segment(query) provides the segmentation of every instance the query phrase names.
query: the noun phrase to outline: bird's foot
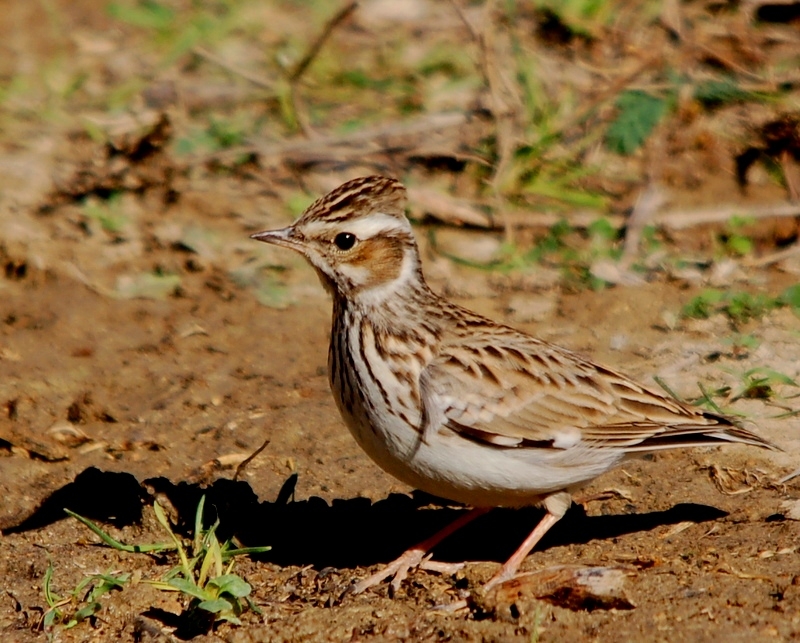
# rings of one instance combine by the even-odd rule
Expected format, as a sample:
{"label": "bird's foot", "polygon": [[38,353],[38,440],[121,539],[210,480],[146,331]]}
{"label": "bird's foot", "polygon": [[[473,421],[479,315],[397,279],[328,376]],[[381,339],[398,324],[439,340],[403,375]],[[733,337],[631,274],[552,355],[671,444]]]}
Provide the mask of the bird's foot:
{"label": "bird's foot", "polygon": [[379,584],[389,577],[393,577],[390,586],[393,593],[397,592],[411,569],[415,568],[447,574],[452,574],[463,568],[464,563],[446,563],[431,560],[424,550],[412,548],[405,552],[398,558],[375,573],[353,585],[352,593],[358,594]]}

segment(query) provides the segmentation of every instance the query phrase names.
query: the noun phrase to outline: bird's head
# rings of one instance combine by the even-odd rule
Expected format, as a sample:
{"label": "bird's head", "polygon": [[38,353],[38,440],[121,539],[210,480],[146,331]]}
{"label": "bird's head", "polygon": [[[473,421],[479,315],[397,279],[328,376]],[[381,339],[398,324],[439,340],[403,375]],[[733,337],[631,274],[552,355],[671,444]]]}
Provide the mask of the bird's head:
{"label": "bird's head", "polygon": [[350,180],[316,201],[306,209],[296,222],[285,228],[261,232],[251,235],[253,239],[292,249],[304,255],[317,272],[327,289],[349,299],[368,297],[376,303],[395,292],[403,284],[414,285],[422,280],[417,247],[409,222],[405,216],[406,190],[400,182],[386,177],[371,176]]}

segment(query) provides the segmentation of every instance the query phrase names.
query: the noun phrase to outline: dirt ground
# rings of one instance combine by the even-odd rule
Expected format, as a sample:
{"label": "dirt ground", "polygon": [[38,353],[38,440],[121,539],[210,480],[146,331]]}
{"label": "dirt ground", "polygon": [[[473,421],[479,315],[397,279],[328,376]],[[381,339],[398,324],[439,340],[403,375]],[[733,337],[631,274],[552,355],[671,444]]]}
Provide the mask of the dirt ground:
{"label": "dirt ground", "polygon": [[[454,614],[442,608],[477,592],[538,520],[540,510],[495,510],[436,548],[435,560],[472,562],[454,575],[415,571],[393,597],[385,584],[354,597],[346,591],[351,584],[452,519],[462,509],[412,491],[379,470],[357,447],[337,415],[325,372],[331,306],[312,271],[300,259],[247,239],[252,232],[285,224],[292,216],[289,195],[311,199],[344,179],[364,173],[363,167],[303,169],[250,160],[232,171],[175,154],[170,145],[190,126],[190,111],[146,119],[148,135],[124,133],[110,149],[62,114],[67,101],[43,116],[32,107],[41,98],[24,94],[3,121],[0,167],[0,404],[0,637],[4,641],[330,641],[750,641],[800,639],[800,477],[779,481],[800,465],[800,430],[795,381],[800,375],[800,322],[788,306],[737,325],[720,313],[702,320],[679,318],[681,308],[710,284],[773,295],[798,282],[797,256],[761,265],[714,256],[712,228],[672,235],[669,252],[691,259],[692,270],[654,269],[641,283],[596,289],[565,285],[552,265],[497,272],[463,266],[442,256],[441,245],[472,250],[501,245],[503,232],[430,223],[417,227],[430,284],[463,305],[584,353],[650,383],[656,375],[682,398],[696,398],[701,386],[785,451],[776,453],[741,446],[661,453],[634,460],[597,480],[522,566],[525,572],[578,564],[622,570],[623,583],[612,603],[573,603],[557,590],[545,601],[524,593],[492,604],[476,600]],[[252,608],[241,614],[242,624],[196,629],[181,616],[188,600],[150,585],[176,563],[172,557],[114,551],[62,510],[66,507],[97,522],[126,544],[162,541],[165,537],[152,512],[153,501],[164,505],[178,532],[189,537],[197,503],[204,494],[208,519],[219,518],[219,535],[247,546],[270,545],[270,552],[237,559],[235,571],[252,586]],[[82,56],[108,57],[109,74],[153,53],[88,2],[48,4]],[[702,206],[734,200],[743,207],[786,199],[782,185],[766,181],[741,194],[731,173],[710,178],[701,156],[687,154],[669,166],[675,174],[699,176],[703,190],[689,190],[680,180],[672,196],[677,203]],[[48,604],[43,587],[50,566],[52,592],[65,597],[89,574],[129,571],[133,579],[123,590],[104,595],[99,612],[72,628],[42,626]],[[40,20],[53,27],[53,14],[19,5],[3,27],[18,67],[48,59],[48,38],[34,38]],[[786,375],[765,395],[736,398],[753,368]],[[373,34],[353,28],[354,39],[375,35],[375,2],[363,19]],[[777,251],[770,233],[764,233],[750,256]],[[403,167],[414,188],[436,174]],[[237,466],[267,440],[269,444],[233,480]],[[282,18],[296,26],[303,16],[299,10]],[[179,76],[193,79],[193,67],[179,67]]]}

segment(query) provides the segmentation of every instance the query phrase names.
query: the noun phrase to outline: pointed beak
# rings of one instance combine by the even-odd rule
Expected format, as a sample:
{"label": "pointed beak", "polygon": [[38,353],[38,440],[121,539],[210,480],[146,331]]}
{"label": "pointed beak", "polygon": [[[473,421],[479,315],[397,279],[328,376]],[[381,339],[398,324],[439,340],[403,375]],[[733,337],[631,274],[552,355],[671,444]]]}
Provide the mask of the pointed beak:
{"label": "pointed beak", "polygon": [[302,242],[294,236],[295,230],[293,225],[282,229],[263,231],[250,235],[250,238],[260,241],[300,251],[302,246]]}

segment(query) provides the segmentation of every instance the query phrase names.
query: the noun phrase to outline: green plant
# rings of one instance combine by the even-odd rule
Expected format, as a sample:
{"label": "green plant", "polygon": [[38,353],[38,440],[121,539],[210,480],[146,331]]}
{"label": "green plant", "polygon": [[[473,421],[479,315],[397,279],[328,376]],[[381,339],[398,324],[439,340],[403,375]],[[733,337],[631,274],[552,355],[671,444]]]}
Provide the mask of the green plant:
{"label": "green plant", "polygon": [[759,94],[742,89],[738,84],[735,78],[728,76],[722,77],[713,79],[699,83],[694,90],[694,98],[708,108],[714,108],[726,104],[759,99]]}
{"label": "green plant", "polygon": [[[210,117],[208,126],[203,129],[193,129],[185,136],[176,141],[176,152],[183,155],[195,153],[199,151],[213,152],[238,146],[243,143],[252,125],[245,122],[245,118],[238,115],[231,118],[218,118]],[[247,160],[247,155],[243,153],[240,158],[235,160],[236,164]]]}
{"label": "green plant", "polygon": [[233,572],[234,560],[236,556],[270,551],[270,547],[234,548],[230,540],[221,544],[215,535],[220,521],[215,521],[207,530],[203,526],[203,516],[205,501],[205,495],[200,499],[195,515],[193,535],[191,541],[185,541],[174,532],[162,507],[154,502],[153,509],[156,519],[170,537],[170,542],[140,545],[129,545],[116,540],[91,521],[65,508],[66,513],[81,522],[98,535],[105,544],[117,550],[136,553],[177,551],[179,563],[158,580],[145,581],[162,591],[180,592],[188,598],[185,614],[190,617],[199,617],[210,625],[217,621],[226,621],[240,625],[239,617],[247,605],[257,609],[247,598],[251,590],[250,584]]}
{"label": "green plant", "polygon": [[113,234],[119,234],[127,223],[127,219],[121,210],[121,193],[115,192],[106,199],[100,200],[92,198],[84,200],[82,204],[82,211],[88,222],[97,222],[104,231]]}
{"label": "green plant", "polygon": [[616,104],[618,112],[616,117],[609,126],[606,135],[606,144],[612,151],[624,155],[630,155],[642,146],[656,126],[667,113],[670,103],[668,99],[654,96],[639,90],[630,90],[623,92],[618,98]]}
{"label": "green plant", "polygon": [[95,574],[84,577],[66,597],[59,596],[52,590],[52,583],[54,568],[51,560],[44,575],[43,590],[48,607],[42,618],[41,625],[46,630],[50,630],[56,625],[62,624],[65,629],[70,629],[88,618],[92,617],[102,609],[102,605],[99,599],[105,594],[115,590],[121,590],[130,579],[131,573],[109,572],[105,574]]}
{"label": "green plant", "polygon": [[167,2],[158,2],[154,0],[118,0],[107,4],[107,12],[114,19],[152,34],[158,44],[168,48],[168,52],[165,63],[171,62],[200,43],[218,40],[226,35],[235,28],[244,26],[239,24],[240,18],[234,10],[236,4],[228,0],[223,0],[213,3],[191,3],[186,10],[173,9]]}
{"label": "green plant", "polygon": [[732,354],[734,357],[741,358],[746,357],[749,353],[757,348],[760,344],[760,340],[752,334],[737,334],[723,340],[724,344],[730,345]]}
{"label": "green plant", "polygon": [[772,296],[760,293],[753,294],[743,291],[724,291],[716,289],[708,289],[691,299],[681,310],[681,318],[707,318],[716,313],[723,313],[734,323],[738,324],[762,317],[766,313],[777,308],[790,307],[796,312],[800,312],[800,283],[788,288],[778,296]]}
{"label": "green plant", "polygon": [[754,245],[752,239],[742,232],[744,227],[753,223],[753,219],[745,217],[732,217],[727,226],[727,230],[721,237],[726,251],[735,256],[744,256],[752,253]]}
{"label": "green plant", "polygon": [[776,386],[789,386],[797,388],[800,385],[791,377],[783,373],[767,367],[755,367],[744,372],[742,375],[743,386],[741,390],[731,398],[731,402],[742,398],[757,399],[769,399],[777,395],[776,390]]}

